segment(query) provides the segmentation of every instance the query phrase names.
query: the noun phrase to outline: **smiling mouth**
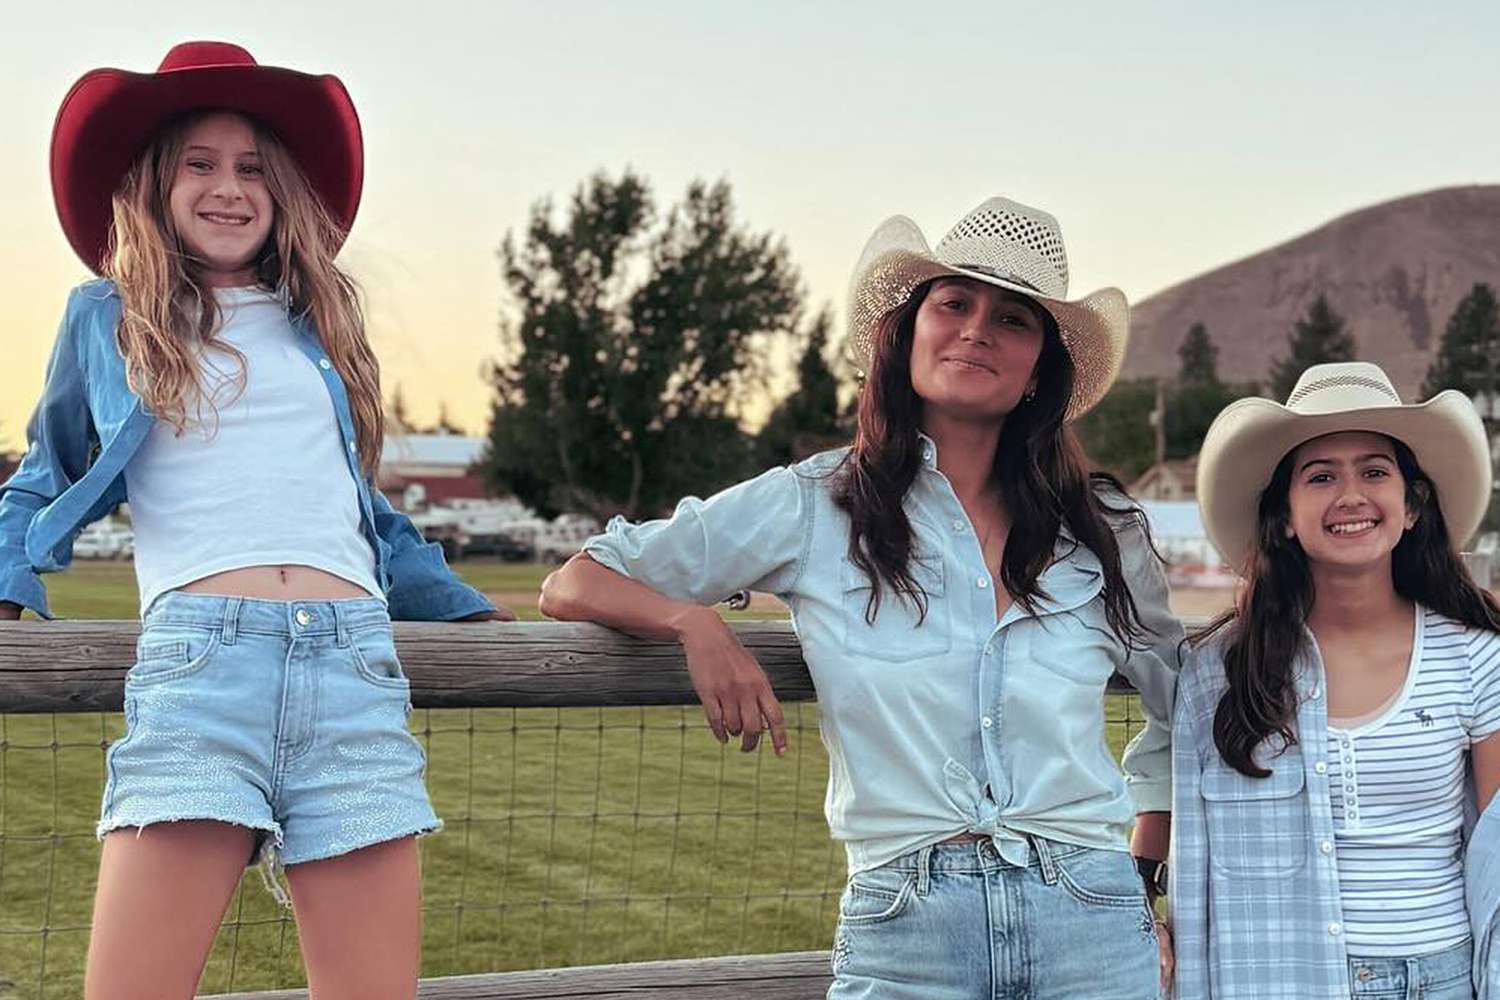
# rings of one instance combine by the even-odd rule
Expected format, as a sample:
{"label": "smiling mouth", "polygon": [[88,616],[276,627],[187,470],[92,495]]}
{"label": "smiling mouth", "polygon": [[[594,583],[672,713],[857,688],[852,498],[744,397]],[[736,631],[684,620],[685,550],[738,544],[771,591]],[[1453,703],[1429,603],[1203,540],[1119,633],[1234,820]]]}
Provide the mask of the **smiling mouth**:
{"label": "smiling mouth", "polygon": [[993,368],[978,362],[968,359],[956,357],[947,357],[944,361],[962,370],[983,372],[991,374],[999,374]]}
{"label": "smiling mouth", "polygon": [[198,217],[212,224],[235,227],[247,225],[253,219],[249,216],[207,212],[209,213],[198,213]]}
{"label": "smiling mouth", "polygon": [[1344,522],[1330,525],[1325,529],[1331,534],[1338,536],[1349,536],[1361,534],[1376,527],[1379,522],[1374,519],[1363,519],[1356,521]]}

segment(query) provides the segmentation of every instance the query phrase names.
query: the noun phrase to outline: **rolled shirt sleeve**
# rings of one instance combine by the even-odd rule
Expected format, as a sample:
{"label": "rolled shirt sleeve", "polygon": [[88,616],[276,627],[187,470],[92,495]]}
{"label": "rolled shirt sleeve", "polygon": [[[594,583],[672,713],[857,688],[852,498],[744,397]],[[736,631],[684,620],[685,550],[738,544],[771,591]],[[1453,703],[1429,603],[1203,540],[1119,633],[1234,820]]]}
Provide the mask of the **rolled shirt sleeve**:
{"label": "rolled shirt sleeve", "polygon": [[804,475],[791,468],[775,468],[705,499],[685,497],[669,518],[633,524],[618,516],[584,545],[584,551],[598,562],[673,599],[712,605],[745,588],[784,596],[793,589],[802,572],[811,538],[810,487]]}

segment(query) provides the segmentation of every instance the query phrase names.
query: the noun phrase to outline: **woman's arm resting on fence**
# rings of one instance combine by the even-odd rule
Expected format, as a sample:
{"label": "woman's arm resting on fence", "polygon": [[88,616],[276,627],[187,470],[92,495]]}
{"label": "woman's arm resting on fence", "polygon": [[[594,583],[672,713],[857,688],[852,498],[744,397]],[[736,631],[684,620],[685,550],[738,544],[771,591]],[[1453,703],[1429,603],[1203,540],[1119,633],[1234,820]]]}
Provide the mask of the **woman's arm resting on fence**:
{"label": "woman's arm resting on fence", "polygon": [[726,743],[730,736],[739,735],[743,751],[755,749],[763,729],[769,729],[774,750],[779,756],[785,753],[787,742],[784,716],[763,670],[716,611],[694,602],[674,600],[593,560],[587,553],[580,553],[544,580],[539,603],[540,611],[554,619],[590,621],[646,638],[681,642],[692,684],[703,705],[710,729],[719,742]]}

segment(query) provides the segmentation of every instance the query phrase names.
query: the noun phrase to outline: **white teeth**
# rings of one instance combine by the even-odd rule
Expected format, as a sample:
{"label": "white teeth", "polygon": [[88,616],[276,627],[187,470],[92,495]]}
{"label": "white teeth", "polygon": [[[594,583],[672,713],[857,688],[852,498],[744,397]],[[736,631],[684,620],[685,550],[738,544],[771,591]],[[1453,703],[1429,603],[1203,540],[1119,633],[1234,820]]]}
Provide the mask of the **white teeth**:
{"label": "white teeth", "polygon": [[1332,525],[1328,529],[1331,533],[1338,534],[1350,534],[1373,528],[1377,522],[1368,519],[1363,521],[1345,523]]}

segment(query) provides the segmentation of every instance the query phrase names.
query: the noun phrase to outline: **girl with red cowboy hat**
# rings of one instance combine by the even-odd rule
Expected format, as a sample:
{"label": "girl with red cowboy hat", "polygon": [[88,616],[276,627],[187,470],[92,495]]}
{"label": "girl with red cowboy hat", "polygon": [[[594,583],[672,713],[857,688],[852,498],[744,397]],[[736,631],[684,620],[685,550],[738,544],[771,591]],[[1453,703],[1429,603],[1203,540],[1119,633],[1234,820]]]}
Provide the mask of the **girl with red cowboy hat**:
{"label": "girl with red cowboy hat", "polygon": [[99,831],[103,846],[85,986],[86,998],[191,997],[241,870],[255,858],[285,866],[312,993],[317,998],[411,998],[419,966],[420,888],[415,836],[439,829],[423,784],[424,754],[405,728],[410,693],[392,645],[391,619],[465,620],[509,617],[450,573],[441,556],[371,485],[383,438],[380,382],[355,285],[334,261],[359,207],[363,161],[359,118],[339,79],[260,65],[241,47],[200,41],[174,47],[154,74],[101,69],[84,75],[66,96],[54,127],[50,166],[59,219],[72,247],[99,277],[71,293],[21,466],[0,491],[0,617],[50,613],[39,574],[66,567],[77,531],[126,500],[131,505],[143,629],[125,692],[126,735],[110,747]]}

